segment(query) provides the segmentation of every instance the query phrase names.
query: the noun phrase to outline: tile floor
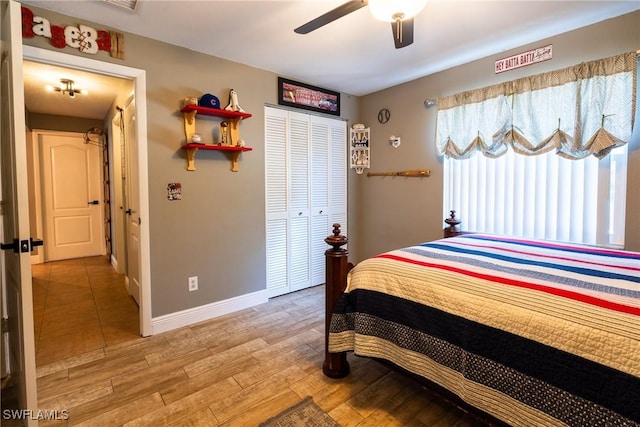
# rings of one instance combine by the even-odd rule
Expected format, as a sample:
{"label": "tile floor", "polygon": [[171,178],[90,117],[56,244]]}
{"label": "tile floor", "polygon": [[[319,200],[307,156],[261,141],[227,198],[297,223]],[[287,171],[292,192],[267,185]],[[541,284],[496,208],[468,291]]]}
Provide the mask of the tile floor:
{"label": "tile floor", "polygon": [[139,328],[138,308],[135,302],[126,292],[124,276],[116,273],[106,256],[97,256],[36,264],[32,266],[33,282],[34,321],[36,354],[36,365],[40,366],[140,337]]}

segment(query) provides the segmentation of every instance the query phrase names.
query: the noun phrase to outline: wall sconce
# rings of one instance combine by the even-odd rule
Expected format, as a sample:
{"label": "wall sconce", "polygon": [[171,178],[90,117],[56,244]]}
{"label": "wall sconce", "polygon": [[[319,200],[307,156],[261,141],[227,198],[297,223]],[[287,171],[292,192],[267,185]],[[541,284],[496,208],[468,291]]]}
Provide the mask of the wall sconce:
{"label": "wall sconce", "polygon": [[393,148],[397,148],[400,146],[401,142],[401,138],[397,136],[393,135],[392,134],[389,138],[389,142],[390,144]]}
{"label": "wall sconce", "polygon": [[52,91],[60,92],[65,95],[72,99],[75,98],[76,94],[87,94],[87,90],[76,88],[74,80],[66,79],[61,79],[60,81],[63,86],[59,87],[47,86],[46,89]]}

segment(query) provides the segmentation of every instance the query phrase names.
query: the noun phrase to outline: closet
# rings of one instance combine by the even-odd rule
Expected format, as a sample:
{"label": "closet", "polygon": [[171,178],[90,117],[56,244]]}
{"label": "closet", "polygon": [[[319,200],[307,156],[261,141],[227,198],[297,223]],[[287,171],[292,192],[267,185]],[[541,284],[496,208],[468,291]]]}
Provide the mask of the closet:
{"label": "closet", "polygon": [[325,266],[324,251],[328,248],[323,239],[332,233],[332,223],[340,222],[342,231],[346,234],[347,212],[347,123],[341,119],[298,112],[265,105],[265,178],[267,291],[270,297],[325,283]]}

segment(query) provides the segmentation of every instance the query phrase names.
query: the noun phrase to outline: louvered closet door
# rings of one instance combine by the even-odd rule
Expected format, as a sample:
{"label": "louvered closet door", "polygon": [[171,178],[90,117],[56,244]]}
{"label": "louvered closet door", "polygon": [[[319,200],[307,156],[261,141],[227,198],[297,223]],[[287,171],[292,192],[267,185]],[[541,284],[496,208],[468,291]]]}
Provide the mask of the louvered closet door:
{"label": "louvered closet door", "polygon": [[[265,188],[266,207],[267,289],[270,297],[324,283],[325,279],[325,251],[328,247],[323,240],[332,232],[332,223],[338,219],[346,233],[346,122],[340,120],[289,111],[272,107],[265,107]],[[339,209],[333,214],[333,206]]]}
{"label": "louvered closet door", "polygon": [[309,173],[310,150],[309,137],[309,115],[293,112],[289,112],[288,140],[289,144],[289,181],[290,185],[289,200],[290,241],[289,260],[289,287],[291,291],[302,289],[310,286],[310,219],[309,215],[310,211],[309,188],[310,184]]}
{"label": "louvered closet door", "polygon": [[343,121],[331,120],[331,125],[329,131],[329,145],[330,149],[329,166],[329,219],[330,235],[333,223],[340,223],[342,234],[347,236],[347,129],[346,122]]}
{"label": "louvered closet door", "polygon": [[287,157],[287,128],[288,116],[287,111],[265,107],[265,193],[266,215],[266,286],[270,297],[283,294],[289,291],[288,268],[288,216]]}
{"label": "louvered closet door", "polygon": [[325,258],[324,253],[327,248],[327,243],[323,240],[329,235],[329,157],[330,147],[329,140],[331,120],[311,115],[311,190],[310,194],[311,200],[311,273],[311,286],[325,283]]}

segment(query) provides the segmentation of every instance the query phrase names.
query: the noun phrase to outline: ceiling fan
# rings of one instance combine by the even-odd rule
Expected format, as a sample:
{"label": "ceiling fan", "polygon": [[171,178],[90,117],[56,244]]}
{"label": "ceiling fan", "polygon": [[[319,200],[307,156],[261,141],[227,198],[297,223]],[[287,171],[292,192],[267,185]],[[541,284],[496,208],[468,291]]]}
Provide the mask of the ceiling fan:
{"label": "ceiling fan", "polygon": [[332,22],[357,10],[368,5],[371,13],[376,19],[391,23],[393,36],[396,49],[405,47],[413,43],[413,32],[414,16],[417,14],[425,7],[427,0],[353,0],[345,3],[294,29],[294,32],[300,34],[306,34]]}

